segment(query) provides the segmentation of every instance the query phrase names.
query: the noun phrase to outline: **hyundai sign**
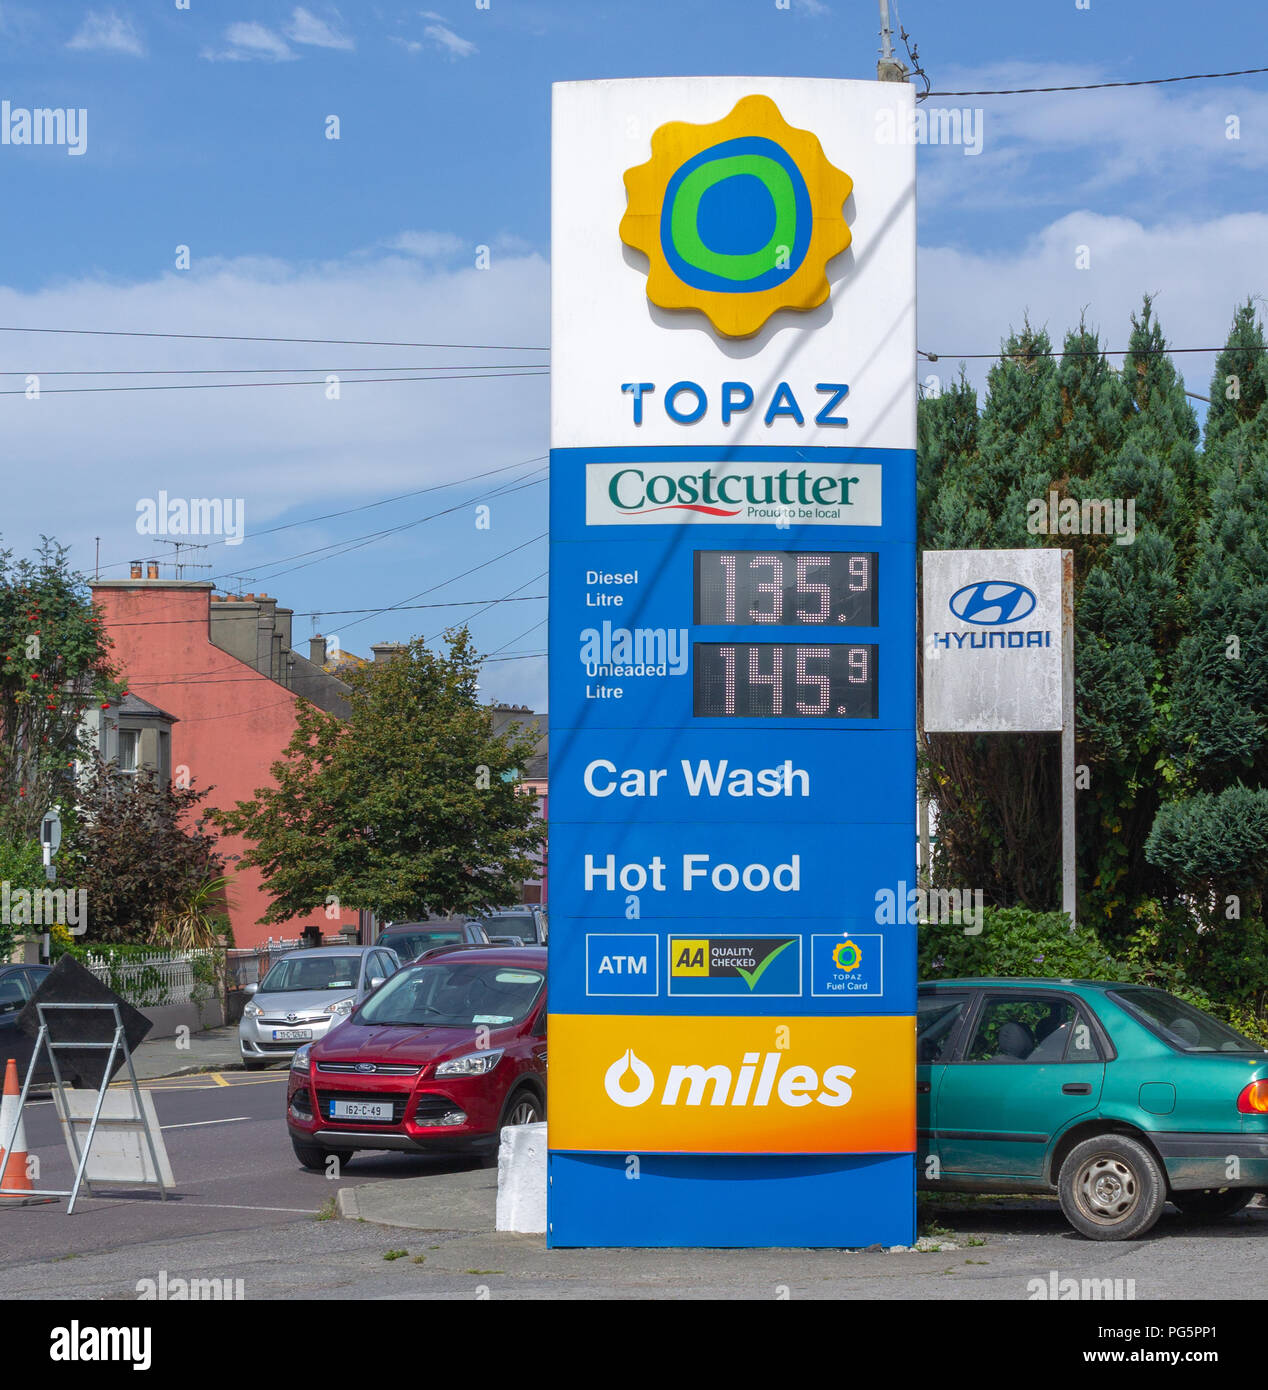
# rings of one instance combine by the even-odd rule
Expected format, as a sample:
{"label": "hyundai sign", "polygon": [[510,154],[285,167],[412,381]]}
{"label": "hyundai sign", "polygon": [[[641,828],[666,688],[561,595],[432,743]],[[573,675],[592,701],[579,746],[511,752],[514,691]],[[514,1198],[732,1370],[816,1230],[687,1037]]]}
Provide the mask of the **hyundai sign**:
{"label": "hyundai sign", "polygon": [[924,728],[930,732],[982,732],[1059,731],[1062,727],[1062,552],[1058,549],[1031,548],[1019,550],[943,551],[923,553],[923,652]]}
{"label": "hyundai sign", "polygon": [[819,80],[677,78],[556,85],[553,134],[550,704],[551,719],[550,1244],[853,1246],[913,1240],[915,927],[877,922],[877,896],[915,879],[915,224],[913,147],[876,138],[913,109],[908,85]]}

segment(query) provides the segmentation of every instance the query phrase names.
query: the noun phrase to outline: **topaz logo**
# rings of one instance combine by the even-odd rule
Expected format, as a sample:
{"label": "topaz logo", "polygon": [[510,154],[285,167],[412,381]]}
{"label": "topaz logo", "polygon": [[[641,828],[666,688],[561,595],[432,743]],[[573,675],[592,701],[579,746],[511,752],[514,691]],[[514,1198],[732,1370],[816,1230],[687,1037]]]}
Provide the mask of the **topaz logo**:
{"label": "topaz logo", "polygon": [[618,229],[622,242],[648,256],[647,300],[663,309],[692,309],[702,312],[720,335],[736,338],[752,337],[778,309],[812,310],[829,299],[828,262],[851,244],[851,232],[842,213],[854,181],[827,159],[815,134],[790,126],[770,97],[754,93],[741,99],[726,117],[711,124],[666,123],[652,133],[650,161],[624,172],[628,206]]}
{"label": "topaz logo", "polygon": [[951,596],[948,605],[953,615],[963,621],[979,625],[1001,625],[1020,621],[1031,614],[1037,606],[1036,596],[1029,588],[1011,581],[979,581],[961,588]]}
{"label": "topaz logo", "polygon": [[[652,1070],[633,1053],[632,1049],[627,1049],[623,1057],[619,1058],[607,1069],[604,1079],[604,1087],[609,1098],[616,1104],[626,1108],[633,1108],[643,1104],[650,1098],[656,1082]],[[635,1083],[633,1090],[625,1090],[624,1083],[628,1076],[633,1076]]]}

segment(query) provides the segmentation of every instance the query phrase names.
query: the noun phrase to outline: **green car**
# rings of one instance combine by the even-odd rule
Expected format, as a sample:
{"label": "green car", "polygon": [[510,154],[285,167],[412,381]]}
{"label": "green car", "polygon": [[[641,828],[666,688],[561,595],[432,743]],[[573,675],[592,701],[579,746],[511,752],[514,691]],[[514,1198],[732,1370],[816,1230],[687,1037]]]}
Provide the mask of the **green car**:
{"label": "green car", "polygon": [[917,1029],[917,1139],[921,1188],[986,1193],[1056,1192],[1069,1223],[1087,1238],[1113,1240],[1139,1236],[1153,1227],[1167,1199],[1188,1215],[1216,1218],[1238,1211],[1268,1185],[1268,1052],[1217,1020],[1161,990],[1132,984],[1035,978],[946,980],[919,986]]}

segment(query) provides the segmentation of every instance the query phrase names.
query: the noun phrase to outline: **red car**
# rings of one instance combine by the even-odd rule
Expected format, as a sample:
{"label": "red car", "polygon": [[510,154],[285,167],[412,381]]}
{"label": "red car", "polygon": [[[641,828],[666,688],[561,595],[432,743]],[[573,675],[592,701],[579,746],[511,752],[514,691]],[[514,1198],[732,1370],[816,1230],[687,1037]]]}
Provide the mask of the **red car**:
{"label": "red car", "polygon": [[288,1081],[287,1122],[295,1154],[305,1168],[322,1169],[331,1152],[346,1160],[357,1150],[451,1151],[494,1149],[503,1126],[525,1124],[546,1118],[546,949],[522,946],[458,950],[398,971],[322,1039],[297,1050]]}

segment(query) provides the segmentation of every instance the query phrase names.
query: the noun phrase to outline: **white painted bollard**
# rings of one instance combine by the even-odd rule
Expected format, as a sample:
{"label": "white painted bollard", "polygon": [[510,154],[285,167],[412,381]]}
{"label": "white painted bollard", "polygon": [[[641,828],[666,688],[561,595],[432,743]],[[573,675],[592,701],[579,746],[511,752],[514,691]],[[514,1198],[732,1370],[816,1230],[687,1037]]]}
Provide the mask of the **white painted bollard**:
{"label": "white painted bollard", "polygon": [[496,1215],[496,1230],[526,1233],[545,1233],[547,1196],[547,1126],[544,1121],[524,1126],[509,1126],[502,1129],[498,1157],[498,1189]]}

